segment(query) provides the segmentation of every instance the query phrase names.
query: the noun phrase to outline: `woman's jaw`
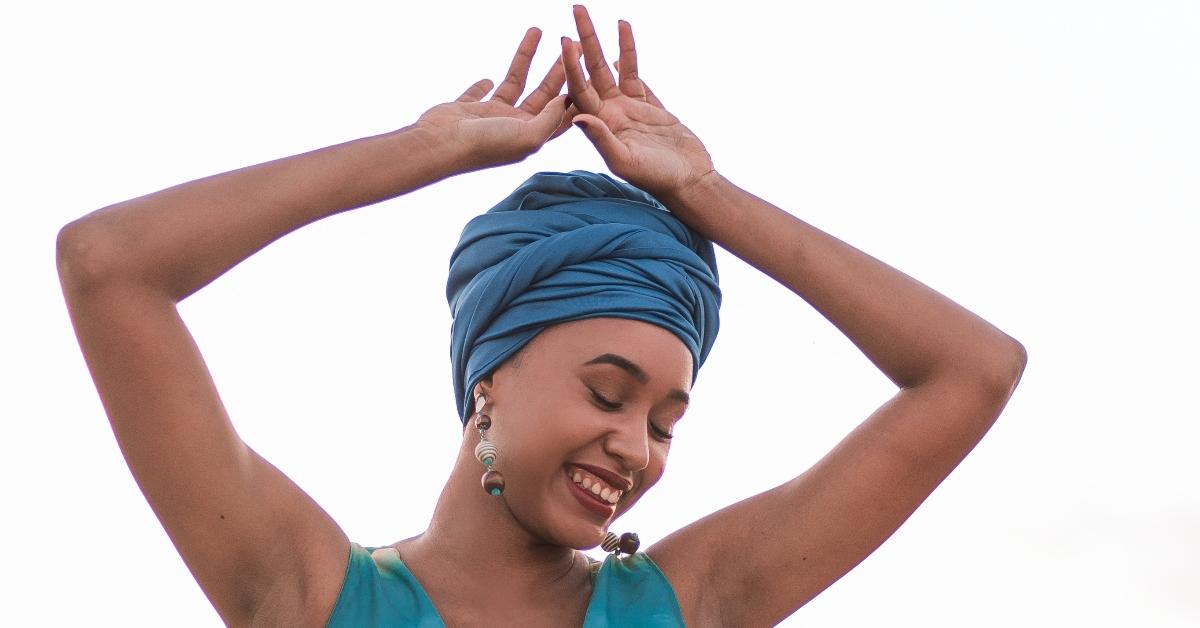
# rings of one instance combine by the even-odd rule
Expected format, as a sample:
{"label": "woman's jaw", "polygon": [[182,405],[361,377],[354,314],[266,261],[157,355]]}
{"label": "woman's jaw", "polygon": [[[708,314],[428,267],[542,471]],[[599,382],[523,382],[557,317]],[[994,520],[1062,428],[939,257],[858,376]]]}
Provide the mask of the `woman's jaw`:
{"label": "woman's jaw", "polygon": [[[494,498],[478,488],[480,498],[502,499],[515,523],[541,540],[581,549],[595,548],[602,542],[609,526],[661,478],[671,442],[660,433],[671,430],[686,408],[686,390],[691,384],[691,355],[681,340],[668,330],[638,320],[598,318],[559,324],[543,330],[516,355],[479,382],[473,392],[486,396],[484,411],[492,419],[487,438],[499,449],[495,469],[505,477],[505,493]],[[469,422],[465,450],[480,438]],[[481,476],[484,468],[476,460],[473,465]]]}

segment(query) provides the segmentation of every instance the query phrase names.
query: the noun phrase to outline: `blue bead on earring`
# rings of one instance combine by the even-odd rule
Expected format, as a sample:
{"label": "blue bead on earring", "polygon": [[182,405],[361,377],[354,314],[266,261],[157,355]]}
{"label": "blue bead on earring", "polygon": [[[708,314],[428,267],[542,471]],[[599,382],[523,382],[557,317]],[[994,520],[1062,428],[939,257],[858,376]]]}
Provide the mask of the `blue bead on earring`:
{"label": "blue bead on earring", "polygon": [[483,412],[487,399],[485,395],[479,393],[476,397],[474,420],[476,427],[479,431],[481,440],[475,449],[475,456],[487,469],[481,478],[481,482],[485,491],[490,495],[495,496],[501,495],[505,486],[504,477],[492,468],[498,457],[498,452],[494,444],[488,440],[486,432],[491,426],[491,417]]}

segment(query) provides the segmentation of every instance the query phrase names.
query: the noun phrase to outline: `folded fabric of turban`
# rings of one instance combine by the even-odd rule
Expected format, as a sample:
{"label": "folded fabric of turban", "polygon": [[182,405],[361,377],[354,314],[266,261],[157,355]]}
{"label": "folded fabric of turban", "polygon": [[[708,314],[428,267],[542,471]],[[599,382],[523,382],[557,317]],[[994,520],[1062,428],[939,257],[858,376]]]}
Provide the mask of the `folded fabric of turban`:
{"label": "folded fabric of turban", "polygon": [[451,353],[454,389],[459,414],[464,426],[473,409],[471,392],[478,381],[488,375],[544,329],[558,323],[596,317],[616,317],[653,323],[674,333],[683,341],[693,356],[693,383],[718,333],[721,298],[713,244],[691,230],[648,193],[605,174],[576,170],[567,173],[539,171],[493,208],[468,222],[452,255],[446,293],[452,316]]}

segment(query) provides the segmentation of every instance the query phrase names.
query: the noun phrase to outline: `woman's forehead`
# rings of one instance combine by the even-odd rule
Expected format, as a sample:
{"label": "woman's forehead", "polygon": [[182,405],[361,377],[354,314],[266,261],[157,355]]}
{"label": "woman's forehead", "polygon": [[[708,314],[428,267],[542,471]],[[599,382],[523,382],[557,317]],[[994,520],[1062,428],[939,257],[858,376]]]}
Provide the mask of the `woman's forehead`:
{"label": "woman's forehead", "polygon": [[[632,362],[643,370],[687,384],[691,378],[692,355],[684,343],[672,332],[660,326],[637,320],[609,317],[597,317],[557,324],[542,331],[531,343],[531,350],[548,352],[559,361],[575,361],[580,366],[601,356],[610,355]],[[612,359],[593,363],[605,362],[612,363]]]}

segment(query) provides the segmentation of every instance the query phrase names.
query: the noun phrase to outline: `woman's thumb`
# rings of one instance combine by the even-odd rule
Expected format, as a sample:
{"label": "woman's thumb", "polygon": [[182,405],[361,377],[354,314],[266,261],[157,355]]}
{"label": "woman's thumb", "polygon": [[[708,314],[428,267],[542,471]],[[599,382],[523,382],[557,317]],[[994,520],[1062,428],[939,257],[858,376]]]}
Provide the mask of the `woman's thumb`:
{"label": "woman's thumb", "polygon": [[602,120],[590,114],[579,114],[572,119],[572,123],[582,129],[585,134],[605,159],[606,162],[615,158],[616,161],[624,161],[625,154],[627,149],[616,137]]}
{"label": "woman's thumb", "polygon": [[556,97],[547,104],[531,121],[543,138],[550,138],[563,124],[568,107],[568,96],[564,94]]}

